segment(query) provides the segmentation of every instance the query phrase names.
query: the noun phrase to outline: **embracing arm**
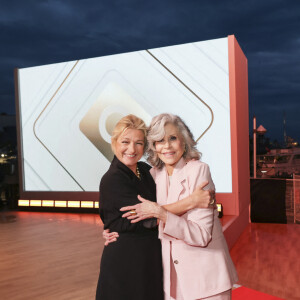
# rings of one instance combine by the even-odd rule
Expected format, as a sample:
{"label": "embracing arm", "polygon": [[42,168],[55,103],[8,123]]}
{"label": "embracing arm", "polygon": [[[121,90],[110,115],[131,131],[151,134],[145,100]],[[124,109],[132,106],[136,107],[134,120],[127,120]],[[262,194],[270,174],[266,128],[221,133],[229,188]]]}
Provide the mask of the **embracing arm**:
{"label": "embracing arm", "polygon": [[209,208],[211,204],[209,203],[214,199],[215,195],[214,190],[204,190],[204,189],[209,183],[208,181],[204,181],[198,186],[195,189],[191,195],[185,198],[173,203],[164,205],[162,207],[166,209],[167,211],[179,216],[183,215],[184,214],[188,211],[195,208]]}
{"label": "embracing arm", "polygon": [[[186,243],[193,246],[200,246],[205,247],[210,241],[212,237],[212,232],[214,220],[214,209],[194,209],[187,212],[186,217],[180,217],[167,211],[166,221],[163,230],[164,234],[166,234],[175,238],[182,240]],[[193,190],[197,184],[201,181],[205,180],[209,181],[209,185],[211,189],[214,189],[214,185],[211,178],[209,167],[205,164],[197,165],[195,162],[194,165],[190,166],[190,190]]]}
{"label": "embracing arm", "polygon": [[196,187],[193,193],[189,196],[174,203],[168,204],[161,206],[154,202],[149,201],[139,196],[138,197],[141,203],[131,206],[122,207],[120,210],[124,212],[131,210],[135,210],[137,214],[133,215],[129,212],[124,213],[122,217],[131,220],[132,224],[148,218],[156,218],[162,221],[162,222],[166,222],[167,212],[169,212],[175,215],[180,216],[184,214],[190,210],[197,208],[213,208],[214,206],[215,193],[213,188],[209,190],[203,190],[209,185],[209,181],[205,180]]}
{"label": "embracing arm", "polygon": [[[214,207],[215,197],[214,187],[211,189],[209,181],[204,179],[204,180],[198,182],[197,186],[192,189],[193,193],[189,196],[183,199],[172,202],[174,203],[163,205],[162,207],[169,212],[179,216],[184,214],[188,211],[195,208],[205,208]],[[157,168],[151,168],[150,172],[155,181],[157,177]]]}

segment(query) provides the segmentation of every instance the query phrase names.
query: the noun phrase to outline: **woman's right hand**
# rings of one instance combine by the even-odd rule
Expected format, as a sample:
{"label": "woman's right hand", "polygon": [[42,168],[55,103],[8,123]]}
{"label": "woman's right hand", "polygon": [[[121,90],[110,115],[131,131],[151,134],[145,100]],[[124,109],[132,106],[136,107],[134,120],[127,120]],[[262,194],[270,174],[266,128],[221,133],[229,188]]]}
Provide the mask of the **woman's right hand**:
{"label": "woman's right hand", "polygon": [[208,183],[210,182],[206,181],[197,187],[191,195],[191,199],[193,207],[194,208],[214,208],[215,206],[215,191],[213,190],[204,190],[203,188],[208,185]]}
{"label": "woman's right hand", "polygon": [[[126,213],[121,216],[130,220],[131,220],[131,223],[136,223],[142,220],[150,218],[156,218],[162,221],[162,222],[166,222],[167,214],[166,210],[161,206],[155,202],[145,199],[139,195],[138,194],[138,199],[141,203],[130,206],[123,207],[119,210],[122,211],[127,211]],[[131,211],[134,211],[134,214],[131,213]]]}
{"label": "woman's right hand", "polygon": [[103,230],[103,234],[102,232],[103,237],[105,240],[105,241],[104,245],[106,246],[111,243],[117,241],[117,239],[119,236],[117,232],[111,232],[111,234],[109,229]]}

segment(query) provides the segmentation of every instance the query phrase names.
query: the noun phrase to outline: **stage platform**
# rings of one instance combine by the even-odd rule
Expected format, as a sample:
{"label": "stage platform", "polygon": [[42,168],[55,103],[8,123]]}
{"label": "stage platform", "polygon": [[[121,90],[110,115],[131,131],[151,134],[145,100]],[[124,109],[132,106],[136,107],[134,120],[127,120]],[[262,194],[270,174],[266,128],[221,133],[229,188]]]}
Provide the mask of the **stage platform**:
{"label": "stage platform", "polygon": [[[1,212],[0,217],[0,298],[4,300],[22,300],[26,299],[61,300],[70,299],[83,300],[94,299],[98,276],[100,259],[103,248],[102,230],[103,226],[99,216],[95,214],[50,213],[42,212]],[[298,258],[300,226],[291,224],[249,224],[232,249],[231,253],[239,274],[239,284],[245,287],[284,299],[300,299],[300,287],[298,283],[300,267],[300,262]],[[233,219],[223,219],[225,226]],[[240,300],[233,293],[233,299]]]}

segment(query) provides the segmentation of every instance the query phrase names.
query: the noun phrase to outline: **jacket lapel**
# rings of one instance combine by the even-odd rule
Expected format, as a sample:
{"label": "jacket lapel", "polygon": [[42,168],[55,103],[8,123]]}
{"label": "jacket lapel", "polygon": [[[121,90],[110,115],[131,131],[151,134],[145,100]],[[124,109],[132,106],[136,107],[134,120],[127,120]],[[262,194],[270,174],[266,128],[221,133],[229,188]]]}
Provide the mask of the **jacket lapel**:
{"label": "jacket lapel", "polygon": [[168,176],[166,171],[164,167],[162,169],[158,170],[156,170],[156,175],[155,180],[156,184],[157,196],[157,203],[161,205],[163,205],[167,204],[168,188]]}
{"label": "jacket lapel", "polygon": [[185,173],[184,167],[186,164],[185,159],[181,158],[175,167],[171,178],[171,185],[170,183],[169,191],[167,191],[167,203],[173,203],[178,201],[179,199],[180,194],[181,194],[185,187],[186,178]]}

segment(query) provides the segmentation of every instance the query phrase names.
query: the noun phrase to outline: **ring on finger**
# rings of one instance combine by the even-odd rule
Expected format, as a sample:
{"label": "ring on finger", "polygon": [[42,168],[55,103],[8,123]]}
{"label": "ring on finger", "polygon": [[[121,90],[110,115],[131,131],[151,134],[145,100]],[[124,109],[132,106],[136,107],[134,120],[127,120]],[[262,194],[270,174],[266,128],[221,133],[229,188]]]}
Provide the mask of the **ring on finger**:
{"label": "ring on finger", "polygon": [[210,205],[214,205],[215,203],[215,198],[213,198],[209,203]]}
{"label": "ring on finger", "polygon": [[137,215],[136,210],[134,209],[132,210],[131,210],[128,212],[132,215]]}

